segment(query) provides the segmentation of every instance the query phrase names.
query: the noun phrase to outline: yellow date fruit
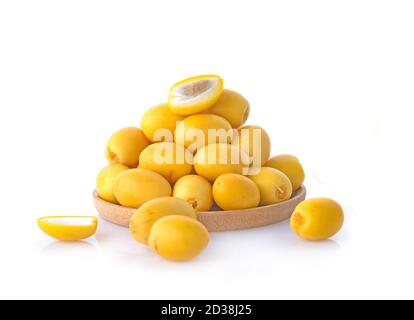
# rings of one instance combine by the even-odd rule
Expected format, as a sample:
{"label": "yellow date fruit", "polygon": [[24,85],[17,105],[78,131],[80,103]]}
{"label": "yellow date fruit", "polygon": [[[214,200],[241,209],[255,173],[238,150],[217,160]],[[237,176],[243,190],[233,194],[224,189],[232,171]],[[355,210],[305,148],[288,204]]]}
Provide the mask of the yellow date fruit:
{"label": "yellow date fruit", "polygon": [[213,185],[213,195],[215,203],[223,210],[236,210],[254,208],[258,206],[260,202],[260,193],[259,189],[253,181],[243,175],[229,173],[218,176]]}
{"label": "yellow date fruit", "polygon": [[337,202],[328,198],[316,198],[312,199],[309,199],[302,202],[296,207],[290,221],[291,228],[295,234],[304,239],[311,241],[318,241],[325,240],[337,234],[342,227],[344,222],[344,215],[343,210]]}
{"label": "yellow date fruit", "polygon": [[252,175],[248,177],[259,187],[261,198],[260,205],[269,205],[281,202],[290,199],[292,192],[292,185],[289,179],[285,174],[280,171],[273,168],[267,167],[262,167],[258,174]]}
{"label": "yellow date fruit", "polygon": [[108,141],[106,145],[105,152],[106,158],[110,164],[122,164],[131,168],[137,167],[139,160],[139,156],[142,150],[144,150],[150,143],[143,133],[141,129],[137,128],[129,127],[127,128],[123,128],[112,134]]}
{"label": "yellow date fruit", "polygon": [[209,144],[197,152],[194,158],[194,167],[197,174],[204,177],[210,181],[213,181],[222,174],[229,173],[246,174],[250,164],[250,162],[248,155],[235,146],[230,144]]}
{"label": "yellow date fruit", "polygon": [[138,168],[136,169],[131,169],[121,172],[116,178],[114,182],[114,194],[118,202],[123,206],[133,208],[137,208],[147,201],[155,198],[169,196],[171,195],[172,191],[171,185],[164,177],[157,173],[144,169]]}
{"label": "yellow date fruit", "polygon": [[118,203],[113,192],[113,186],[115,178],[122,172],[129,169],[129,168],[123,165],[119,164],[110,164],[100,170],[96,179],[96,191],[101,199],[113,203],[118,204]]}
{"label": "yellow date fruit", "polygon": [[55,239],[62,241],[77,241],[82,240],[88,238],[92,236],[96,233],[98,222],[96,217],[88,216],[49,216],[38,219],[38,225],[43,232],[49,236]]}
{"label": "yellow date fruit", "polygon": [[292,183],[293,191],[296,191],[303,183],[305,178],[305,174],[302,166],[297,157],[290,155],[279,155],[270,158],[266,163],[265,166],[274,168],[281,171],[287,175]]}
{"label": "yellow date fruit", "polygon": [[159,219],[153,226],[149,238],[149,247],[158,255],[166,259],[176,261],[183,261],[192,259],[199,255],[207,246],[209,241],[209,234],[206,228],[198,221],[189,217],[172,215]]}
{"label": "yellow date fruit", "polygon": [[159,173],[172,184],[176,182],[181,177],[191,173],[192,169],[193,154],[180,145],[170,142],[153,143],[141,152],[139,162],[139,167]]}
{"label": "yellow date fruit", "polygon": [[252,161],[252,166],[258,168],[264,164],[269,159],[271,148],[271,144],[269,136],[266,131],[262,128],[258,126],[246,126],[239,128],[238,133],[235,138],[236,142],[240,149],[246,152],[250,157]]}
{"label": "yellow date fruit", "polygon": [[191,205],[184,200],[172,197],[161,197],[159,198],[153,199],[145,203],[135,211],[130,220],[130,232],[135,240],[143,244],[147,244],[149,234],[154,223],[161,218],[170,215],[180,215],[189,217],[193,219],[197,219],[196,213]]}
{"label": "yellow date fruit", "polygon": [[175,133],[175,142],[178,144],[183,145],[192,152],[194,152],[211,143],[230,143],[233,136],[233,131],[229,122],[222,117],[212,114],[199,114],[186,117],[177,127]]}
{"label": "yellow date fruit", "polygon": [[141,119],[141,126],[142,130],[149,141],[153,142],[157,142],[168,141],[172,143],[177,123],[185,119],[185,116],[178,115],[172,112],[169,107],[167,102],[153,107],[147,110],[143,115]]}
{"label": "yellow date fruit", "polygon": [[227,119],[233,128],[238,128],[244,124],[249,116],[250,108],[249,102],[240,94],[234,91],[228,89],[224,89],[220,97],[214,106],[204,112],[215,114]]}
{"label": "yellow date fruit", "polygon": [[173,196],[182,199],[186,201],[197,211],[209,211],[213,204],[212,189],[211,183],[203,177],[196,175],[192,174],[181,177],[175,184],[173,190]]}

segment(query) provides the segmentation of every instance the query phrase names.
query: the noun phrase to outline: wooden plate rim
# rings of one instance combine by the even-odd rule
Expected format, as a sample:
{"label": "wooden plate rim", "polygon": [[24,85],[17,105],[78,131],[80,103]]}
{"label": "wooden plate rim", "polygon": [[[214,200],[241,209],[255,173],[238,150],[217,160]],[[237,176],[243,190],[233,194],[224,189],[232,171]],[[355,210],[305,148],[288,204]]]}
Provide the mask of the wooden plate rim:
{"label": "wooden plate rim", "polygon": [[[227,216],[241,214],[245,216],[249,215],[249,216],[262,213],[273,209],[277,211],[277,208],[288,206],[293,203],[297,202],[302,198],[306,198],[306,188],[302,185],[294,194],[290,199],[282,202],[266,206],[262,206],[254,208],[238,210],[220,211],[205,211],[197,212],[197,215],[206,218],[212,218],[216,219],[220,216],[225,217]],[[111,208],[114,210],[127,210],[132,212],[138,208],[134,208],[126,207],[106,201],[100,198],[95,189],[93,195],[94,200],[103,203],[107,207]]]}

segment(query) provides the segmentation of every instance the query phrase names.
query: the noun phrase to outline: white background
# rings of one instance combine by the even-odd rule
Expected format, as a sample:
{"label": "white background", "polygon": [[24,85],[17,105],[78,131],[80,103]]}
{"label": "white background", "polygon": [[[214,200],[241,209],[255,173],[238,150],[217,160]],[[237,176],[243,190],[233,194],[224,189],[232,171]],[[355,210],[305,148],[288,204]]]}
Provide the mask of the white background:
{"label": "white background", "polygon": [[[246,1],[238,0],[180,1],[15,1],[0,1],[0,173],[1,214],[0,227],[0,298],[194,298],[414,298],[414,231],[413,182],[414,34],[414,3],[410,1]],[[83,243],[57,243],[37,229],[36,218],[45,215],[96,214],[91,199],[96,173],[104,164],[103,147],[112,131],[125,126],[137,126],[145,109],[166,100],[169,88],[177,80],[202,73],[217,73],[223,77],[226,87],[239,91],[251,102],[251,115],[247,123],[262,125],[273,139],[272,154],[293,153],[300,158],[306,170],[309,196],[328,196],[340,201],[346,212],[346,224],[342,232],[330,241],[311,244],[294,237],[286,223],[253,230],[212,234],[209,248],[196,260],[186,263],[173,263],[162,260],[132,240],[127,229],[101,222],[97,236]]]}

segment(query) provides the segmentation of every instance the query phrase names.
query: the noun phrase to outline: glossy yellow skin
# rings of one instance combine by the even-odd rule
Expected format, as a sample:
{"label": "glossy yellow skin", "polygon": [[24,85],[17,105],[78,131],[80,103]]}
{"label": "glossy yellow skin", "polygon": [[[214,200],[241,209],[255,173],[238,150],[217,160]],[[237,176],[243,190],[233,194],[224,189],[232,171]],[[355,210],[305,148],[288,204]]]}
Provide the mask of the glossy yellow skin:
{"label": "glossy yellow skin", "polygon": [[96,191],[101,199],[105,200],[112,203],[118,204],[118,203],[113,192],[113,186],[115,178],[122,172],[129,169],[128,167],[120,164],[110,164],[100,170],[96,179]]}
{"label": "glossy yellow skin", "polygon": [[305,174],[302,166],[298,159],[292,155],[279,155],[270,158],[265,164],[265,166],[274,168],[281,171],[287,175],[292,183],[293,191],[296,191],[303,183],[305,178]]}
{"label": "glossy yellow skin", "polygon": [[62,241],[77,241],[88,238],[92,236],[96,233],[98,222],[96,217],[79,216],[50,216],[46,217],[43,217],[37,220],[38,226],[44,233],[53,238]]}
{"label": "glossy yellow skin", "polygon": [[184,261],[192,259],[199,255],[207,246],[209,241],[209,234],[206,228],[198,221],[189,217],[172,215],[160,219],[154,224],[149,237],[149,247],[158,255],[166,259],[176,261]]}
{"label": "glossy yellow skin", "polygon": [[249,103],[243,96],[236,92],[228,89],[224,89],[220,97],[214,106],[207,110],[205,112],[218,115],[228,120],[233,128],[238,128],[243,125],[246,121],[249,115],[250,107]]}
{"label": "glossy yellow skin", "polygon": [[304,239],[311,241],[320,241],[325,240],[337,234],[342,227],[344,222],[344,214],[340,205],[334,200],[326,198],[316,198],[312,199],[309,199],[302,202],[296,207],[290,221],[291,228],[295,234]]}
{"label": "glossy yellow skin", "polygon": [[114,194],[118,202],[123,206],[133,208],[137,208],[147,201],[155,198],[169,196],[171,195],[172,191],[171,185],[164,177],[159,174],[142,168],[131,169],[121,172],[116,178],[114,182]]}
{"label": "glossy yellow skin", "polygon": [[213,185],[213,195],[215,203],[223,210],[235,210],[253,208],[257,207],[260,202],[260,193],[259,189],[255,183],[247,177],[237,174],[228,173],[230,174],[223,174],[216,179]]}
{"label": "glossy yellow skin", "polygon": [[129,127],[128,128],[124,128],[112,134],[107,143],[105,149],[105,154],[106,158],[110,164],[122,164],[131,168],[137,167],[139,160],[139,156],[142,150],[144,150],[150,143],[143,133],[141,129],[137,128]]}
{"label": "glossy yellow skin", "polygon": [[176,182],[181,177],[191,173],[192,169],[193,154],[180,145],[170,142],[162,142],[160,143],[155,143],[149,146],[141,152],[139,160],[139,167],[159,173],[172,184]]}
{"label": "glossy yellow skin", "polygon": [[[262,128],[258,126],[246,126],[239,128],[238,133],[236,136],[236,143],[240,149],[246,152],[251,157],[252,161],[252,165],[258,168],[259,167],[266,163],[269,158],[271,149],[271,144],[269,136],[266,131]],[[258,130],[258,133],[260,133],[260,145],[258,144],[257,139],[254,139],[256,130]]]}
{"label": "glossy yellow skin", "polygon": [[[210,143],[230,143],[233,135],[232,127],[228,121],[222,117],[212,114],[196,114],[188,117],[177,126],[175,133],[175,142],[178,144],[183,145],[191,151],[193,152],[200,149]],[[210,132],[211,138],[209,138],[209,129],[221,130],[214,135],[214,133]],[[221,132],[224,136],[220,136]]]}
{"label": "glossy yellow skin", "polygon": [[[152,142],[156,142],[167,141],[172,142],[173,140],[177,122],[179,122],[185,119],[185,116],[178,115],[172,112],[169,107],[167,102],[153,107],[147,110],[143,115],[141,119],[141,128],[148,140]],[[166,129],[168,136],[162,134]],[[157,140],[157,135],[161,134],[161,135]]]}
{"label": "glossy yellow skin", "polygon": [[200,176],[192,174],[181,177],[175,184],[173,190],[173,196],[182,199],[186,201],[197,211],[206,211],[210,210],[213,204],[212,187],[210,182],[206,179]]}
{"label": "glossy yellow skin", "polygon": [[[181,115],[190,115],[199,113],[213,106],[220,97],[223,90],[223,81],[218,75],[202,75],[185,79],[178,82],[171,87],[168,100],[169,106],[172,112]],[[214,90],[207,95],[202,93],[202,82],[205,80],[210,80],[215,81],[217,85]],[[177,87],[185,86],[185,92],[180,93],[178,96],[193,97],[193,99],[184,104],[180,104],[176,99],[176,95],[175,91]]]}
{"label": "glossy yellow skin", "polygon": [[288,200],[292,195],[292,185],[289,179],[285,174],[280,171],[273,168],[267,167],[262,167],[257,175],[248,176],[258,187],[260,191],[261,199],[260,203],[262,206],[269,205],[277,203]]}
{"label": "glossy yellow skin", "polygon": [[135,211],[130,220],[130,232],[135,240],[143,244],[147,244],[150,231],[156,221],[163,217],[170,215],[180,215],[189,217],[193,219],[197,219],[195,211],[189,203],[182,199],[171,197],[162,197],[160,198],[153,199],[145,203]]}
{"label": "glossy yellow skin", "polygon": [[[250,162],[248,155],[235,146],[230,144],[209,144],[197,152],[194,158],[194,168],[197,174],[204,177],[212,182],[221,175],[227,173],[246,174],[245,170],[248,169]],[[232,163],[232,154],[234,159],[237,159],[236,163]]]}

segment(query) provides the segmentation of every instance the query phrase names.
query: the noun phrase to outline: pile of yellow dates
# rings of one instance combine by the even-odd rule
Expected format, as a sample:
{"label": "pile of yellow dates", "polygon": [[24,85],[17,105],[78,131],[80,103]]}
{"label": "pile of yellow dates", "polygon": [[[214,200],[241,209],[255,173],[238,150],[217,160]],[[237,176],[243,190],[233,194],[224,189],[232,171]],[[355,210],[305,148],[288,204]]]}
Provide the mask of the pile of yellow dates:
{"label": "pile of yellow dates", "polygon": [[[135,240],[150,247],[157,255],[172,260],[187,260],[195,257],[207,246],[209,239],[208,231],[197,219],[196,211],[209,211],[215,204],[223,210],[239,210],[275,204],[290,199],[293,193],[302,186],[305,176],[304,171],[298,159],[291,155],[278,155],[271,158],[271,141],[265,129],[254,125],[244,125],[250,113],[250,104],[240,93],[223,88],[223,80],[217,75],[204,75],[185,79],[173,85],[169,93],[168,102],[157,105],[147,110],[142,116],[140,128],[128,127],[113,133],[106,144],[105,155],[109,165],[100,170],[96,182],[96,191],[101,199],[127,207],[137,208],[130,221],[130,232]],[[291,229],[302,238],[310,240],[324,240],[336,234],[343,224],[343,211],[337,203],[329,199],[311,199],[300,204],[291,217]]]}
{"label": "pile of yellow dates", "polygon": [[[199,254],[207,245],[209,238],[207,230],[197,219],[196,211],[209,211],[214,203],[223,210],[245,209],[274,204],[288,200],[303,183],[305,176],[302,166],[297,158],[291,155],[281,155],[270,157],[271,143],[268,133],[260,126],[244,125],[250,113],[250,104],[240,93],[223,88],[223,80],[217,75],[204,75],[183,80],[172,86],[167,103],[157,105],[147,110],[142,116],[140,128],[124,128],[114,133],[108,140],[105,151],[106,157],[110,164],[98,173],[96,189],[102,199],[128,207],[138,208],[131,218],[130,231],[135,240],[150,247],[157,254],[170,260],[188,260]],[[324,240],[336,234],[343,224],[343,211],[335,201],[324,198],[303,201],[296,209],[291,217],[291,228],[300,237],[310,240]]]}

